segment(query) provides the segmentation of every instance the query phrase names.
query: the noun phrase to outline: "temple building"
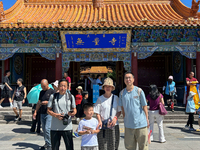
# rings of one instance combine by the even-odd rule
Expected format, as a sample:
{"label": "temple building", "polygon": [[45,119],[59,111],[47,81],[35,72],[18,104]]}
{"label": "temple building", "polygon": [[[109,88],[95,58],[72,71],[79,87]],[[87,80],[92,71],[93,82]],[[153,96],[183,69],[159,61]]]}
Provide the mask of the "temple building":
{"label": "temple building", "polygon": [[188,75],[190,71],[194,71],[198,80],[200,80],[200,13],[198,13],[199,3],[193,0],[191,9],[187,7],[179,0],[83,0],[19,0],[8,10],[3,10],[3,3],[0,2],[0,76],[1,79],[4,75],[5,70],[10,69],[12,74],[10,82],[14,84],[19,77],[23,78],[26,86],[30,89],[34,83],[39,83],[42,78],[46,78],[51,82],[62,77],[63,71],[68,71],[74,83],[80,79],[80,69],[84,63],[98,63],[111,64],[116,72],[116,80],[117,84],[120,89],[124,88],[123,77],[124,71],[132,71],[135,76],[135,85],[139,85],[147,94],[149,84],[155,84],[161,88],[165,83],[169,75],[173,75],[174,79],[177,84],[179,99],[183,98],[185,79]]}

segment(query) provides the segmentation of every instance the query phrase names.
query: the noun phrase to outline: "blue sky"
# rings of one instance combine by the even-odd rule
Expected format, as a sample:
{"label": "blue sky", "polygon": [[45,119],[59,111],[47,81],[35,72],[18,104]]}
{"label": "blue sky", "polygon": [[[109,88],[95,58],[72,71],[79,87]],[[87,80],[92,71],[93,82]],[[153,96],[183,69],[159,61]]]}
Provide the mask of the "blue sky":
{"label": "blue sky", "polygon": [[[3,1],[4,9],[5,10],[9,9],[17,0],[0,0]],[[192,1],[193,0],[181,0],[186,6],[191,7]]]}

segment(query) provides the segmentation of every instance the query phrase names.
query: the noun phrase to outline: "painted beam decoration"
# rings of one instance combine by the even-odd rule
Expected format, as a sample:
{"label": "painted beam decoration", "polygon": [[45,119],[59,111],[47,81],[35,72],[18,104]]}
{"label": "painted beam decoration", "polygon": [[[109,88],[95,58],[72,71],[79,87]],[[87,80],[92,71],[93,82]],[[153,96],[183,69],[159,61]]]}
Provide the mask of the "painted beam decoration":
{"label": "painted beam decoration", "polygon": [[43,57],[49,60],[55,60],[56,58],[56,53],[61,53],[61,44],[48,44],[42,43],[40,44],[0,44],[0,60],[5,60],[12,57],[15,53],[38,53]]}
{"label": "painted beam decoration", "polygon": [[130,51],[131,31],[132,30],[112,30],[108,31],[102,30],[100,31],[96,30],[94,31],[61,31],[61,38],[64,52],[89,52],[91,51],[94,52],[126,52]]}
{"label": "painted beam decoration", "polygon": [[88,52],[90,53],[81,52],[77,53],[69,52],[65,52],[67,53],[63,53],[62,62],[62,64],[63,72],[68,71],[69,67],[71,61],[79,62],[83,61],[90,62],[99,62],[116,61],[123,61],[125,70],[128,71],[132,70],[131,69],[131,52],[123,52],[119,53],[115,52],[107,53],[108,52],[103,53],[99,52],[100,53],[94,53]]}

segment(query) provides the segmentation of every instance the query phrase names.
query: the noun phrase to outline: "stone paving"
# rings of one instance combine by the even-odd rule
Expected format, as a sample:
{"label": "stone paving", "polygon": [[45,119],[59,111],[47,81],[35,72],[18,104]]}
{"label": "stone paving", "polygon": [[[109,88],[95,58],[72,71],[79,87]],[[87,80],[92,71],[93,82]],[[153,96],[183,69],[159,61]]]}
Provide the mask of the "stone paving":
{"label": "stone paving", "polygon": [[[164,127],[165,136],[167,141],[166,143],[162,144],[158,142],[158,129],[156,123],[154,129],[154,136],[155,142],[153,142],[149,145],[149,149],[152,150],[199,150],[200,148],[200,132],[195,132],[184,129],[184,124],[165,124]],[[38,135],[29,133],[30,126],[28,125],[16,124],[1,124],[0,127],[0,150],[12,150],[21,149],[34,150],[38,150],[40,146],[41,146],[45,143],[44,142],[42,134]],[[120,145],[119,150],[125,150],[124,145],[124,128],[122,122],[120,125],[121,136],[120,139]],[[74,149],[76,150],[80,150],[81,138],[82,137],[78,138],[74,138]],[[62,140],[60,150],[65,150],[64,143]],[[73,126],[74,130],[78,127],[75,125]],[[195,128],[198,128],[198,125],[194,125]]]}

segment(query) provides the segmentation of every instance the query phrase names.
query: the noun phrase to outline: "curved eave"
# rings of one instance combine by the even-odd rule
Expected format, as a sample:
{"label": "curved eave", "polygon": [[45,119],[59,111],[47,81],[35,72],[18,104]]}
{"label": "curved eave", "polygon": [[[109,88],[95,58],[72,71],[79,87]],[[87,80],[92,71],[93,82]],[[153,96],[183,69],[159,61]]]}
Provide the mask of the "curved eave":
{"label": "curved eave", "polygon": [[[185,18],[191,17],[190,16],[191,8],[188,7],[184,5],[181,1],[182,0],[171,0],[171,5],[175,11]],[[200,14],[198,11],[197,15],[200,20]],[[191,2],[192,4],[192,1]]]}
{"label": "curved eave", "polygon": [[17,0],[17,2],[10,8],[4,11],[5,16],[6,20],[10,20],[9,19],[14,17],[18,15],[18,13],[20,13],[22,8],[24,5],[24,0]]}

